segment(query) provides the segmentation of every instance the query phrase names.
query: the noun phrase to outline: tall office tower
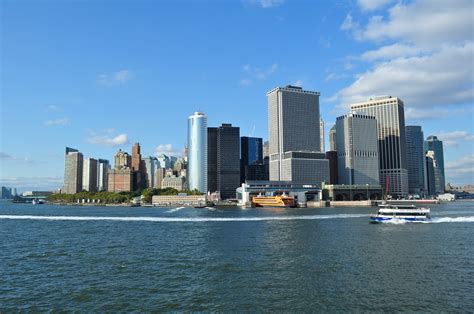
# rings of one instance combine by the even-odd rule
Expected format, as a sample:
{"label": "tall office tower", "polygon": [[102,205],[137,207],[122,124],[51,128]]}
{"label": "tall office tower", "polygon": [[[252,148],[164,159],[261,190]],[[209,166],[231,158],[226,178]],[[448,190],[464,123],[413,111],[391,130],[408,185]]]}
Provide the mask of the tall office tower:
{"label": "tall office tower", "polygon": [[441,166],[435,151],[433,150],[428,150],[426,154],[426,156],[427,156],[433,160],[434,183],[434,188],[435,194],[439,194],[444,193],[445,189],[444,184],[444,178],[443,178]]}
{"label": "tall office tower", "polygon": [[217,183],[217,148],[218,144],[217,140],[218,134],[218,127],[207,127],[207,161],[208,159],[207,166],[207,190],[211,192],[215,192],[218,190]]}
{"label": "tall office tower", "polygon": [[102,159],[98,159],[97,172],[97,183],[98,191],[105,191],[107,190],[108,182],[108,172],[110,169],[110,165],[108,160]]}
{"label": "tall office tower", "polygon": [[336,151],[336,124],[334,124],[329,131],[329,150],[332,151]]}
{"label": "tall office tower", "polygon": [[426,166],[425,183],[425,189],[427,194],[430,195],[436,195],[435,182],[434,160],[435,159],[431,155],[426,154],[425,159]]}
{"label": "tall office tower", "polygon": [[154,180],[155,180],[154,184],[154,188],[158,189],[162,189],[162,182],[164,178],[166,175],[166,169],[158,167],[155,169]]}
{"label": "tall office tower", "polygon": [[144,171],[144,165],[143,161],[141,157],[141,148],[139,143],[135,143],[132,147],[132,160],[131,167],[133,174],[133,188],[131,188],[135,191],[146,187],[146,174]]}
{"label": "tall office tower", "polygon": [[204,193],[207,193],[207,167],[208,163],[207,146],[207,118],[203,112],[196,112],[188,118],[188,177],[188,188],[191,190],[197,190]]}
{"label": "tall office tower", "polygon": [[325,152],[325,129],[324,131],[325,126],[324,122],[322,118],[323,117],[320,117],[320,121],[319,125],[320,131],[320,152]]}
{"label": "tall office tower", "polygon": [[385,96],[372,98],[368,101],[351,105],[351,110],[359,114],[374,116],[377,121],[377,125],[379,152],[380,178],[380,183],[387,192],[393,196],[400,196],[405,197],[408,193],[408,179],[406,155],[406,142],[405,129],[404,106],[403,102],[397,97]]}
{"label": "tall office tower", "polygon": [[288,86],[274,88],[267,93],[268,101],[269,150],[270,160],[270,180],[279,181],[292,181],[298,183],[313,183],[329,182],[329,163],[325,158],[324,153],[320,153],[320,132],[319,123],[314,123],[319,120],[319,92],[307,91],[300,87]]}
{"label": "tall office tower", "polygon": [[325,153],[325,157],[329,162],[329,184],[338,184],[338,173],[337,152],[335,151],[328,151]]}
{"label": "tall office tower", "polygon": [[131,159],[128,153],[124,152],[120,149],[114,157],[114,169],[110,169],[108,172],[108,184],[107,191],[112,192],[129,192],[133,190],[133,172],[131,168]]}
{"label": "tall office tower", "polygon": [[263,142],[262,153],[263,153],[263,157],[265,160],[265,157],[269,157],[269,141],[264,141],[266,142]]}
{"label": "tall office tower", "polygon": [[157,159],[159,163],[161,168],[167,169],[171,168],[171,164],[170,157],[164,154],[159,154],[157,157]]}
{"label": "tall office tower", "polygon": [[157,158],[152,156],[151,156],[144,158],[144,172],[146,173],[145,180],[146,184],[145,184],[147,188],[155,188],[155,172],[156,170],[160,165]]}
{"label": "tall office tower", "polygon": [[240,148],[241,146],[241,183],[245,182],[245,180],[265,180],[265,169],[263,157],[263,142],[262,138],[248,137],[241,137]]}
{"label": "tall office tower", "polygon": [[132,147],[132,162],[131,167],[133,171],[140,171],[141,169],[141,148],[139,143],[135,143]]}
{"label": "tall office tower", "polygon": [[83,169],[82,190],[88,191],[91,192],[97,192],[97,173],[98,163],[96,159],[90,157],[83,160]]}
{"label": "tall office tower", "polygon": [[240,127],[233,127],[232,124],[223,124],[218,128],[217,139],[217,189],[220,193],[222,199],[236,198],[236,190],[240,185]]}
{"label": "tall office tower", "polygon": [[82,189],[83,162],[83,155],[76,149],[66,147],[65,156],[65,165],[64,186],[63,190],[65,194],[74,194],[80,192]]}
{"label": "tall office tower", "polygon": [[424,142],[423,132],[421,126],[406,126],[405,128],[407,151],[407,160],[408,182],[408,190],[410,194],[423,194],[425,189],[425,182],[424,184],[425,176],[425,170],[426,164],[425,159],[425,155],[423,147],[423,140]]}
{"label": "tall office tower", "polygon": [[339,184],[352,185],[379,185],[379,161],[377,131],[377,122],[375,118],[376,117],[353,113],[349,113],[336,119],[336,131],[337,137],[336,142],[337,144],[336,149],[338,158],[337,162],[338,168],[338,180]]}
{"label": "tall office tower", "polygon": [[188,148],[186,144],[184,147],[184,149],[183,158],[185,162],[186,164],[188,160]]}
{"label": "tall office tower", "polygon": [[430,150],[434,151],[436,157],[437,163],[441,173],[441,180],[440,184],[442,185],[442,189],[444,192],[445,188],[445,176],[444,159],[443,142],[437,138],[437,136],[430,135],[432,136],[428,136],[428,137],[424,143],[424,150],[426,153],[429,149]]}
{"label": "tall office tower", "polygon": [[174,168],[175,162],[179,159],[175,156],[169,156],[170,164],[170,168]]}
{"label": "tall office tower", "polygon": [[235,190],[240,186],[240,128],[234,127],[230,124],[223,124],[219,127],[215,128],[208,128],[208,191],[213,192],[219,191],[221,199],[235,198]]}

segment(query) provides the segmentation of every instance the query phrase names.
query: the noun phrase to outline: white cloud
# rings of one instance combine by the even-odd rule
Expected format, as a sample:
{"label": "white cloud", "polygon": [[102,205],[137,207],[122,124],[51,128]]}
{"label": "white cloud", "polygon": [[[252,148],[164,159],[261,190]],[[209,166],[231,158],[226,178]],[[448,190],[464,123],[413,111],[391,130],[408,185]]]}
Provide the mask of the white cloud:
{"label": "white cloud", "polygon": [[360,40],[367,40],[380,42],[388,39],[417,44],[417,46],[435,48],[440,44],[465,42],[467,40],[472,40],[473,34],[474,20],[472,17],[472,0],[444,1],[428,1],[418,0],[408,4],[399,3],[388,10],[389,14],[387,21],[381,16],[375,16],[371,17],[368,24],[360,33]]}
{"label": "white cloud", "polygon": [[371,50],[366,52],[361,55],[361,59],[367,61],[372,61],[382,59],[389,59],[406,56],[415,56],[421,53],[420,49],[409,45],[397,43],[396,44],[388,45],[375,50]]}
{"label": "white cloud", "polygon": [[23,157],[13,156],[9,154],[4,152],[0,152],[0,160],[3,162],[11,161],[16,163],[19,164],[32,164],[38,162],[32,159],[28,157]]}
{"label": "white cloud", "polygon": [[295,81],[292,85],[294,86],[303,87],[303,81],[299,79]]}
{"label": "white cloud", "polygon": [[62,118],[58,119],[54,119],[45,121],[44,124],[46,126],[51,126],[58,125],[65,126],[70,124],[71,123],[71,119],[69,118]]}
{"label": "white cloud", "polygon": [[351,13],[348,13],[346,16],[345,20],[343,22],[340,27],[342,31],[343,30],[351,30],[359,26],[355,23],[354,24],[353,18]]}
{"label": "white cloud", "polygon": [[470,134],[469,132],[463,131],[451,131],[453,132],[437,133],[438,138],[443,141],[444,146],[449,147],[458,147],[461,141],[474,141],[474,135]]}
{"label": "white cloud", "polygon": [[447,162],[445,166],[445,170],[447,179],[446,182],[451,182],[457,184],[474,184],[474,154],[470,154],[465,156],[464,156],[457,160],[451,162]]}
{"label": "white cloud", "polygon": [[474,101],[474,90],[472,86],[474,67],[473,57],[474,53],[474,43],[469,43],[462,46],[444,46],[440,51],[428,56],[397,58],[377,64],[372,68],[363,73],[358,74],[354,83],[338,92],[338,97],[342,104],[346,105],[351,103],[366,100],[369,95],[390,95],[400,97],[408,107],[423,107],[428,108],[436,105],[457,104],[465,104]]}
{"label": "white cloud", "polygon": [[183,149],[175,149],[172,144],[159,144],[155,149],[155,155],[157,156],[161,154],[164,154],[168,156],[181,156],[184,154]]}
{"label": "white cloud", "polygon": [[243,1],[252,5],[257,5],[265,9],[276,7],[283,4],[284,2],[284,0],[245,0],[247,1]]}
{"label": "white cloud", "polygon": [[90,130],[87,131],[88,135],[86,141],[93,144],[110,147],[118,146],[123,145],[128,143],[128,135],[124,133],[119,134],[118,135],[114,129],[108,129],[101,132],[100,134]]}
{"label": "white cloud", "polygon": [[97,82],[101,85],[108,86],[120,85],[124,84],[129,81],[132,77],[131,71],[127,70],[120,70],[120,71],[113,73],[107,74],[103,74],[99,75]]}
{"label": "white cloud", "polygon": [[[246,64],[242,67],[244,72],[245,72],[247,77],[244,78],[240,80],[240,84],[246,86],[251,85],[254,79],[255,80],[264,80],[271,75],[275,73],[278,69],[278,63],[274,63],[269,66],[265,68],[257,67],[253,66],[249,64]],[[249,78],[250,75],[253,78]]]}
{"label": "white cloud", "polygon": [[391,0],[357,0],[358,5],[361,9],[363,11],[371,11],[379,9],[383,7],[389,3],[393,1]]}
{"label": "white cloud", "polygon": [[61,111],[62,108],[60,106],[54,105],[48,105],[47,108],[49,111],[58,112],[56,111]]}

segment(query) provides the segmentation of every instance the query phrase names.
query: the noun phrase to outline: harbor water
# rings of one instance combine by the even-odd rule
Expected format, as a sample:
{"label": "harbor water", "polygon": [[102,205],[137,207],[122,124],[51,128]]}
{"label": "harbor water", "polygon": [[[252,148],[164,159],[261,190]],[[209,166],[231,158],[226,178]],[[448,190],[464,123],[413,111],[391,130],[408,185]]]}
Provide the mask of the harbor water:
{"label": "harbor water", "polygon": [[31,311],[66,310],[85,312],[96,311],[286,311],[428,311],[462,312],[474,309],[474,202],[458,201],[439,205],[431,205],[432,219],[431,223],[405,223],[369,224],[369,216],[376,208],[264,209],[215,208],[99,207],[16,204],[0,202],[0,312],[16,310]]}

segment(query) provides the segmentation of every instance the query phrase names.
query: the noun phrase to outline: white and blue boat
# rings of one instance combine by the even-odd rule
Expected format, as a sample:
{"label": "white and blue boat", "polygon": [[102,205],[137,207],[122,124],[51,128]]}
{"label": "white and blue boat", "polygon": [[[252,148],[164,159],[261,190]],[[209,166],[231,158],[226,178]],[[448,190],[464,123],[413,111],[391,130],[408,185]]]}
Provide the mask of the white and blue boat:
{"label": "white and blue boat", "polygon": [[379,223],[393,221],[422,222],[430,220],[430,208],[419,208],[414,205],[399,205],[390,204],[386,205],[380,205],[377,213],[370,216],[370,221],[373,223]]}

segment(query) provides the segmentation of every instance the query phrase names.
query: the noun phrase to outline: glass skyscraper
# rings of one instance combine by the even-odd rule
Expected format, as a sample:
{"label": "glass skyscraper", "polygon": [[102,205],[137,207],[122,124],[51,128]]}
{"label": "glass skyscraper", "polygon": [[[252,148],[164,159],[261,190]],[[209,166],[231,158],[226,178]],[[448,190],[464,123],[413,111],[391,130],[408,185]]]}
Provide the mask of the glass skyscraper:
{"label": "glass skyscraper", "polygon": [[188,171],[187,175],[188,177],[188,188],[191,190],[197,190],[203,193],[207,193],[207,184],[208,186],[207,177],[208,156],[207,129],[207,118],[203,112],[196,112],[192,115],[188,117]]}
{"label": "glass skyscraper", "polygon": [[433,151],[436,157],[437,163],[440,170],[441,176],[439,180],[443,190],[445,189],[445,174],[444,161],[443,142],[437,138],[437,136],[430,135],[432,136],[428,136],[428,137],[424,143],[424,150],[425,152],[429,151]]}
{"label": "glass skyscraper", "polygon": [[407,158],[408,182],[409,194],[419,194],[424,192],[425,188],[425,154],[423,148],[423,132],[421,126],[406,126]]}
{"label": "glass skyscraper", "polygon": [[265,180],[265,167],[263,161],[263,142],[262,138],[248,137],[241,137],[240,143],[241,149],[241,183],[245,182],[245,180]]}

